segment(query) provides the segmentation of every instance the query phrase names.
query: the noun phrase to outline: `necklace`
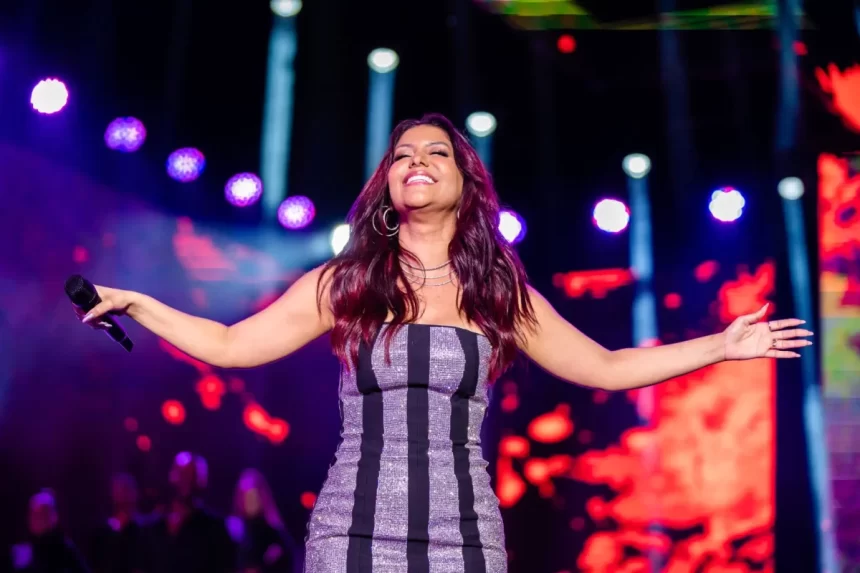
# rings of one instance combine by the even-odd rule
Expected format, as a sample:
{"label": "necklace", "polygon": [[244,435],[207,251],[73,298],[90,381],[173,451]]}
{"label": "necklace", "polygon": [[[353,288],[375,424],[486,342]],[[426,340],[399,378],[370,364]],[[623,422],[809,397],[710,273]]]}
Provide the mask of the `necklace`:
{"label": "necklace", "polygon": [[404,274],[414,277],[425,279],[436,279],[445,278],[451,275],[452,271],[450,269],[446,272],[442,274],[438,275],[429,276],[425,274],[420,274],[410,270],[407,268],[402,268]]}
{"label": "necklace", "polygon": [[451,261],[449,260],[438,266],[430,268],[422,267],[417,267],[412,265],[403,258],[399,258],[400,263],[412,269],[422,271],[424,272],[429,271],[439,270],[449,265]]}
{"label": "necklace", "polygon": [[418,280],[414,280],[410,278],[408,280],[412,283],[421,286],[427,286],[434,287],[443,286],[452,283],[454,279],[453,276],[446,281],[438,283],[426,283],[426,281]]}

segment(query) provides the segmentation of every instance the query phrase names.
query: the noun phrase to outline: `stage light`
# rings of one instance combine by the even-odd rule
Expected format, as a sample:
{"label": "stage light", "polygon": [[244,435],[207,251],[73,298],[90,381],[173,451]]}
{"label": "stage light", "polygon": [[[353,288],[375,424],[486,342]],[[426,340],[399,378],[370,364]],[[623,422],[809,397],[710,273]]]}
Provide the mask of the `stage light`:
{"label": "stage light", "polygon": [[804,184],[798,177],[788,177],[781,180],[778,184],[778,193],[783,199],[790,200],[796,200],[803,196],[804,192]]}
{"label": "stage light", "polygon": [[261,197],[263,190],[262,181],[257,175],[250,173],[240,173],[230,178],[225,185],[225,198],[231,204],[238,207],[243,207],[251,205],[257,202]]}
{"label": "stage light", "polygon": [[709,209],[714,218],[722,222],[731,222],[737,220],[742,214],[745,201],[741,193],[732,187],[726,187],[713,191],[709,205]]}
{"label": "stage light", "polygon": [[648,156],[638,153],[626,155],[622,163],[623,169],[628,176],[637,179],[645,177],[650,172],[651,166],[651,162]]}
{"label": "stage light", "polygon": [[613,199],[603,199],[596,204],[593,210],[593,223],[600,229],[606,232],[617,233],[625,229],[628,225],[630,218],[630,212],[627,206],[623,202]]}
{"label": "stage light", "polygon": [[487,112],[475,112],[467,116],[466,125],[469,132],[476,137],[486,137],[490,135],[495,131],[497,124],[495,117],[491,114]]}
{"label": "stage light", "polygon": [[133,117],[122,117],[114,120],[108,125],[104,135],[104,139],[107,147],[113,150],[124,152],[133,152],[138,150],[142,146],[145,141],[147,133],[144,125],[141,121]]}
{"label": "stage light", "polygon": [[302,8],[302,4],[301,0],[271,0],[270,5],[272,12],[277,16],[285,18],[296,16]]}
{"label": "stage light", "polygon": [[291,196],[282,202],[278,210],[278,219],[282,226],[288,229],[294,230],[301,229],[309,225],[312,221],[315,215],[315,208],[312,202],[309,198],[302,196]]}
{"label": "stage light", "polygon": [[330,242],[333,253],[336,257],[344,249],[350,238],[350,228],[348,224],[340,224],[334,228],[331,234]]}
{"label": "stage light", "polygon": [[399,63],[399,58],[396,52],[393,50],[385,48],[377,48],[370,52],[367,60],[370,68],[377,73],[387,73],[396,69]]}
{"label": "stage light", "polygon": [[565,54],[569,54],[574,52],[576,48],[576,42],[573,36],[569,34],[564,34],[559,37],[557,43],[557,47],[560,52]]}
{"label": "stage light", "polygon": [[524,219],[518,214],[512,210],[505,209],[500,212],[499,216],[498,229],[507,242],[511,244],[516,244],[523,240],[526,233],[526,227]]}
{"label": "stage light", "polygon": [[167,165],[167,172],[170,177],[176,180],[184,183],[196,180],[203,172],[205,165],[205,157],[199,150],[192,148],[184,148],[175,151],[168,156]]}
{"label": "stage light", "polygon": [[63,109],[67,104],[69,97],[69,93],[64,83],[57,79],[49,78],[40,81],[33,89],[31,93],[31,104],[34,110],[43,114],[53,114]]}

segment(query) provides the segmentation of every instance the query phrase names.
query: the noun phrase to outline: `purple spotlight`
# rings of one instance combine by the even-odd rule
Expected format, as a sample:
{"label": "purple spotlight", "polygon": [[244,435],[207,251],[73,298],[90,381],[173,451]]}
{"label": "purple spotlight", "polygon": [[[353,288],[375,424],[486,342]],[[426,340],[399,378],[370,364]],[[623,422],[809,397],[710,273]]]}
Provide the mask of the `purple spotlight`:
{"label": "purple spotlight", "polygon": [[315,216],[315,208],[312,202],[309,198],[302,196],[291,196],[281,203],[278,209],[278,220],[285,228],[293,230],[301,229],[309,225]]}
{"label": "purple spotlight", "polygon": [[69,97],[69,93],[64,83],[57,79],[51,78],[40,80],[33,89],[31,95],[31,104],[34,110],[43,114],[53,114],[63,109],[67,104]]}
{"label": "purple spotlight", "polygon": [[260,199],[263,189],[261,180],[257,175],[250,173],[240,173],[230,178],[225,187],[225,196],[228,202],[233,205],[239,207],[243,207],[251,205],[255,203]]}
{"label": "purple spotlight", "polygon": [[133,152],[138,150],[143,144],[146,138],[146,130],[143,123],[139,120],[133,117],[122,117],[114,120],[108,125],[104,137],[106,145],[111,149],[123,152]]}
{"label": "purple spotlight", "polygon": [[524,219],[518,214],[512,210],[508,209],[503,209],[499,215],[498,229],[507,242],[511,244],[519,243],[524,237],[526,233],[526,225]]}
{"label": "purple spotlight", "polygon": [[199,150],[192,148],[184,148],[175,151],[168,156],[167,165],[167,172],[170,177],[176,180],[184,183],[196,180],[203,172],[205,165],[205,157]]}

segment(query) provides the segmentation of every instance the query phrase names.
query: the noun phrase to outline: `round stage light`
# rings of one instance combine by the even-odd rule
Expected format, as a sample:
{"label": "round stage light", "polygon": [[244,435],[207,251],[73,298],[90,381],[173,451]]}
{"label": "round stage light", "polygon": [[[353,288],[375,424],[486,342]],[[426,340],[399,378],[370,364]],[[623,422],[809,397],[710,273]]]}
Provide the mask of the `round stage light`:
{"label": "round stage light", "polygon": [[511,244],[516,244],[523,240],[526,233],[526,225],[524,219],[514,211],[509,209],[503,209],[499,215],[498,229],[507,242]]}
{"label": "round stage light", "polygon": [[335,256],[341,253],[347,244],[350,237],[350,226],[347,224],[339,224],[332,231],[330,239],[331,248]]}
{"label": "round stage light", "polygon": [[805,191],[803,181],[796,177],[788,177],[781,180],[778,184],[778,193],[783,199],[790,200],[796,200],[802,197]]}
{"label": "round stage light", "polygon": [[303,196],[291,196],[282,202],[278,209],[277,216],[281,225],[290,230],[297,230],[308,226],[312,221],[315,215],[315,208],[312,201],[308,198]]}
{"label": "round stage light", "polygon": [[573,36],[569,34],[562,34],[557,41],[557,48],[560,52],[565,54],[569,54],[574,52],[576,48],[576,42]]}
{"label": "round stage light", "polygon": [[474,112],[468,116],[466,122],[467,130],[473,135],[477,137],[486,137],[490,135],[496,130],[497,124],[495,117],[491,113],[485,112]]}
{"label": "round stage light", "polygon": [[43,114],[53,114],[63,109],[68,102],[69,97],[69,93],[64,83],[58,79],[50,78],[39,81],[32,91],[30,101],[34,110]]}
{"label": "round stage light", "polygon": [[650,172],[651,166],[651,162],[649,157],[640,153],[626,155],[622,163],[623,169],[628,176],[636,179],[645,177]]}
{"label": "round stage light", "polygon": [[396,69],[399,63],[399,56],[395,51],[387,48],[377,48],[370,52],[367,60],[370,68],[377,73],[387,73]]}
{"label": "round stage light", "polygon": [[231,204],[238,207],[243,207],[251,205],[257,202],[261,197],[263,190],[262,181],[258,176],[252,173],[240,173],[230,178],[225,185],[225,198]]}
{"label": "round stage light", "polygon": [[138,150],[142,146],[145,141],[147,133],[144,125],[141,121],[133,117],[122,117],[114,120],[108,125],[104,135],[104,139],[108,148],[123,152],[133,152]]}
{"label": "round stage light", "polygon": [[301,0],[271,0],[270,5],[272,12],[277,16],[285,18],[296,16],[302,10],[302,4]]}
{"label": "round stage light", "polygon": [[731,187],[725,187],[712,192],[711,199],[709,205],[709,209],[713,217],[722,222],[733,222],[741,217],[745,204],[745,200],[742,194],[737,190]]}
{"label": "round stage light", "polygon": [[600,229],[606,232],[617,233],[627,228],[630,218],[630,213],[629,209],[623,202],[613,199],[603,199],[596,204],[593,210],[593,223]]}
{"label": "round stage light", "polygon": [[167,161],[167,172],[170,177],[180,182],[190,182],[196,180],[203,172],[205,165],[205,158],[201,151],[194,148],[182,148],[171,153]]}

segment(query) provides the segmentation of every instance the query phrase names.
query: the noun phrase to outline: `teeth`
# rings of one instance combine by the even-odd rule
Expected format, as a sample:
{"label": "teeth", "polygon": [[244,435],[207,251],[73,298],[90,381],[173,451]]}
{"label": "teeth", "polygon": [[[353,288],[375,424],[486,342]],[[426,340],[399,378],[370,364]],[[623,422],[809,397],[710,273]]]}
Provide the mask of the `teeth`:
{"label": "teeth", "polygon": [[407,185],[412,183],[421,182],[428,184],[432,184],[433,180],[427,176],[421,175],[415,175],[407,178]]}

